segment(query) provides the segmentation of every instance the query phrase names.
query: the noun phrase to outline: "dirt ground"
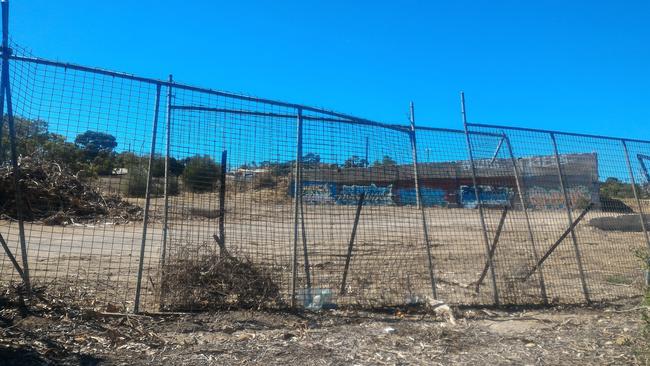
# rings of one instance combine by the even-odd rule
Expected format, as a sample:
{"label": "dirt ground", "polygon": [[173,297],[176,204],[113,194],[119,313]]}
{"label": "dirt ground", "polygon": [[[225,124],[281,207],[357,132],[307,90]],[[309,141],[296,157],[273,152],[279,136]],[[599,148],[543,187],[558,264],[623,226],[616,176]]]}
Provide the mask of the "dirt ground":
{"label": "dirt ground", "polygon": [[97,312],[91,309],[68,306],[65,299],[52,298],[45,294],[23,306],[13,293],[6,291],[0,298],[0,365],[11,365],[572,365],[580,364],[603,365],[648,365],[647,345],[643,333],[642,313],[648,309],[639,305],[640,299],[603,307],[559,307],[539,309],[453,308],[455,322],[425,309],[384,309],[378,312],[329,310],[316,313],[237,311],[195,314],[131,315]]}
{"label": "dirt ground", "polygon": [[[494,288],[500,304],[538,304],[543,302],[542,284],[550,304],[574,304],[586,301],[574,245],[570,234],[552,253],[542,267],[526,280],[521,280],[535,264],[535,251],[538,258],[552,246],[568,226],[566,212],[562,210],[531,211],[529,215],[534,234],[531,242],[523,212],[514,210],[508,213],[494,255],[493,264],[476,292],[476,283],[486,263],[486,251],[478,210],[432,207],[425,210],[437,294],[440,299],[455,305],[489,305],[494,303]],[[356,207],[332,205],[306,205],[304,209],[306,239],[312,288],[332,289],[335,303],[362,306],[400,305],[432,293],[420,211],[413,207],[371,206],[363,208],[350,263],[345,296],[339,293]],[[95,304],[126,311],[133,308],[139,256],[142,239],[142,222],[119,224],[106,222],[89,225],[48,226],[39,223],[26,223],[31,275],[35,283],[50,284],[57,282],[83,289],[85,297],[95,296]],[[226,247],[271,271],[286,300],[290,296],[291,261],[294,242],[292,204],[267,196],[268,192],[235,194],[226,207]],[[642,232],[604,231],[589,225],[591,218],[616,216],[611,213],[591,211],[575,229],[589,300],[600,302],[641,295],[643,283],[642,263],[635,255],[635,251],[646,246]],[[218,226],[214,211],[218,206],[218,198],[213,194],[173,196],[167,244],[167,261],[173,262],[183,252],[216,247],[213,236]],[[161,221],[163,199],[152,199],[152,220],[147,229],[141,310],[158,311],[163,233]],[[20,253],[15,222],[0,219],[0,231],[16,255]],[[496,234],[501,210],[487,209],[486,223],[490,245]],[[299,290],[307,284],[302,239],[299,235],[297,281]],[[10,263],[3,254],[0,258],[0,273],[4,279],[17,278]],[[580,212],[574,211],[574,219]]]}

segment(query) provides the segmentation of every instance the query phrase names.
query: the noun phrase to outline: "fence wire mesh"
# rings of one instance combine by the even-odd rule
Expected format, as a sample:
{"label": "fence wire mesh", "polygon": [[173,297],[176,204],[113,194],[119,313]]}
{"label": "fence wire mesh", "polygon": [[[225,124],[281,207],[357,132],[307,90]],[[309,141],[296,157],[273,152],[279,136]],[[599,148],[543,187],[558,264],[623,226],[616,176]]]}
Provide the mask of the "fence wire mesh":
{"label": "fence wire mesh", "polygon": [[[650,146],[646,143],[628,142],[618,139],[574,135],[570,134],[477,125],[471,130],[503,134],[508,137],[522,174],[532,231],[541,255],[550,254],[538,270],[544,277],[549,301],[556,302],[604,301],[638,294],[638,288],[643,285],[643,277],[640,273],[638,253],[646,252],[648,244],[640,216],[648,198],[648,182],[642,173],[640,160],[635,158]],[[628,147],[632,171],[627,167],[626,145],[634,148]],[[634,198],[637,191],[639,202]],[[518,223],[517,228],[526,228]],[[565,239],[558,243],[565,233]],[[632,185],[633,175],[636,184]]]}
{"label": "fence wire mesh", "polygon": [[[534,304],[606,301],[639,295],[643,284],[642,263],[634,254],[647,250],[647,233],[642,214],[649,211],[650,142],[595,137],[474,124],[464,131],[379,123],[314,108],[225,93],[34,58],[14,43],[9,72],[23,202],[29,274],[34,285],[45,285],[76,294],[80,300],[111,310],[184,311],[230,307],[341,306],[373,307],[422,303],[434,298],[454,304]],[[8,110],[2,128],[2,173],[0,233],[8,248],[0,259],[2,281],[21,279],[8,253],[22,263],[17,197],[10,183],[15,173],[9,164]]]}

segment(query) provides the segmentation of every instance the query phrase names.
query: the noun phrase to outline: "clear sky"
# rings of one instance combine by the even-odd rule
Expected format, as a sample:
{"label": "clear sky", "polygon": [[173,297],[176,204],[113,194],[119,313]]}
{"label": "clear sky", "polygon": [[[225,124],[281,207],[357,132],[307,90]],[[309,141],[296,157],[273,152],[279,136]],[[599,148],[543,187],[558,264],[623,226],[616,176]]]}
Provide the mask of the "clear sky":
{"label": "clear sky", "polygon": [[407,123],[408,101],[415,101],[418,124],[461,129],[458,92],[466,91],[470,121],[496,123],[650,139],[650,0],[613,1],[307,1],[80,1],[12,0],[11,4],[11,30],[14,41],[31,49],[36,56],[96,66],[163,79],[172,72],[178,81],[228,91],[241,92],[267,98],[313,105],[390,123]]}

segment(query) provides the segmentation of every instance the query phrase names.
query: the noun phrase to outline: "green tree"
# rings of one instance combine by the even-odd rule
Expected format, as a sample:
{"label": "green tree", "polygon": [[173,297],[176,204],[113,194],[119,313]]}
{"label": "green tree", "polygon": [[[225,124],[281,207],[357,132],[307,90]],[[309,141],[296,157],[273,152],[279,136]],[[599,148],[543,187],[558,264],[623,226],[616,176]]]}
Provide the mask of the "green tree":
{"label": "green tree", "polygon": [[86,151],[90,159],[92,159],[101,152],[112,152],[117,145],[116,138],[112,135],[101,132],[89,130],[79,135],[75,138],[75,143]]}
{"label": "green tree", "polygon": [[[129,171],[136,169],[138,169],[146,171],[149,160],[149,156],[139,156],[131,152],[123,152],[116,155],[115,168],[125,168]],[[152,163],[152,176],[157,178],[164,177],[165,169],[165,158],[159,155],[155,155]],[[170,156],[169,163],[170,176],[179,176],[183,173],[184,167],[184,162]]]}
{"label": "green tree", "polygon": [[368,166],[368,161],[365,159],[358,157],[360,156],[353,155],[344,162],[344,167],[347,168],[359,168]]}
{"label": "green tree", "polygon": [[185,189],[194,192],[206,192],[214,190],[219,179],[221,167],[210,156],[205,155],[203,156],[194,156],[187,159],[185,165],[182,177]]}
{"label": "green tree", "polygon": [[[62,143],[66,141],[63,136],[48,132],[48,122],[41,120],[32,120],[18,116],[14,116],[14,122],[16,137],[16,147],[18,155],[25,156],[43,156],[45,144]],[[8,158],[10,153],[10,138],[7,118],[5,115],[2,125],[2,147],[4,156]]]}
{"label": "green tree", "polygon": [[272,175],[277,177],[282,176],[286,176],[290,174],[293,170],[295,161],[291,159],[291,161],[282,162],[280,163],[278,162],[264,161],[259,164],[261,168],[269,170]]}
{"label": "green tree", "polygon": [[116,165],[120,168],[124,168],[128,169],[132,167],[138,166],[141,162],[141,157],[130,151],[125,151],[127,152],[122,152],[116,155]]}
{"label": "green tree", "polygon": [[[633,189],[632,184],[623,182],[614,177],[610,177],[600,184],[600,194],[602,198],[613,199],[634,198],[634,193]],[[650,197],[647,191],[637,184],[636,186],[637,192],[640,196],[640,198],[646,198]]]}
{"label": "green tree", "polygon": [[320,162],[321,160],[320,155],[313,153],[308,153],[302,157],[302,164],[303,168],[308,169],[316,169],[320,166]]}
{"label": "green tree", "polygon": [[387,155],[384,155],[381,161],[380,160],[376,160],[373,164],[373,166],[378,167],[396,166],[397,164],[397,162]]}
{"label": "green tree", "polygon": [[[37,119],[29,119],[15,115],[14,119],[16,136],[16,145],[18,156],[30,157],[60,164],[62,168],[66,168],[75,174],[84,172],[83,176],[91,176],[95,174],[97,169],[93,169],[89,161],[87,161],[84,151],[75,144],[67,141],[65,137],[61,135],[49,132],[49,126],[46,121]],[[5,115],[2,127],[2,153],[5,158],[10,157],[10,141],[7,117]]]}
{"label": "green tree", "polygon": [[115,154],[113,151],[117,145],[116,138],[112,135],[106,133],[88,130],[75,138],[75,144],[81,148],[84,152],[86,160],[91,164],[91,169],[95,174],[102,175],[110,175],[115,167],[116,163]]}

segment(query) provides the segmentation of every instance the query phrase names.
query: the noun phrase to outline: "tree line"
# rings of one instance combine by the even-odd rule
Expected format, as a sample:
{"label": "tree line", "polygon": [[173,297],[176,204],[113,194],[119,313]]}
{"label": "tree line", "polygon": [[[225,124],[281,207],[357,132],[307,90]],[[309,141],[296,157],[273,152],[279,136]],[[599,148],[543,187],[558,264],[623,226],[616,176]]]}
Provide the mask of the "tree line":
{"label": "tree line", "polygon": [[[144,156],[128,151],[117,152],[118,142],[115,136],[104,132],[89,130],[79,134],[70,143],[63,135],[50,132],[46,121],[15,116],[14,120],[16,135],[16,148],[19,156],[28,157],[55,162],[80,178],[89,179],[121,173],[119,169],[127,169],[127,183],[122,192],[130,196],[141,196],[145,195],[149,155]],[[170,184],[167,191],[172,194],[178,193],[178,180],[182,181],[184,189],[194,192],[205,192],[214,190],[217,186],[221,169],[220,164],[208,155],[196,155],[181,159],[170,157],[169,164]],[[304,169],[325,169],[362,168],[371,166],[367,160],[353,154],[341,164],[323,162],[319,154],[307,153],[302,157],[301,162]],[[253,162],[240,165],[241,169],[253,169],[260,168],[268,171],[269,175],[277,177],[287,176],[291,174],[295,165],[295,159],[282,162],[266,161],[258,163]],[[162,191],[161,179],[165,174],[165,157],[156,154],[153,158],[151,172],[154,179],[154,194],[158,191]],[[6,118],[2,126],[0,158],[8,158],[10,153],[9,134]],[[397,166],[397,162],[388,155],[372,163],[373,167]]]}

